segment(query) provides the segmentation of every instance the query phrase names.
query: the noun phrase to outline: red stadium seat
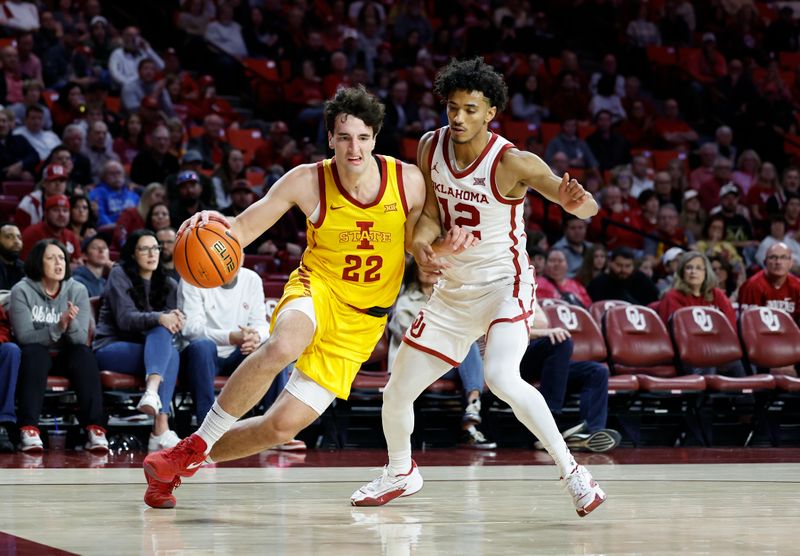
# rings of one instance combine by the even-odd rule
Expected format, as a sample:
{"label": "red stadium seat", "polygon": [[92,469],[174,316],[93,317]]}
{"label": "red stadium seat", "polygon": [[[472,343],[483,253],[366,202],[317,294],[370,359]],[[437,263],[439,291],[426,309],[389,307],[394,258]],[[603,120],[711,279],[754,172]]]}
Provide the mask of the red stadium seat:
{"label": "red stadium seat", "polygon": [[789,314],[783,311],[766,307],[751,307],[743,311],[739,319],[740,335],[747,360],[751,363],[762,368],[772,368],[789,366],[800,363],[800,329]]}
{"label": "red stadium seat", "polygon": [[263,282],[263,286],[265,297],[275,297],[279,298],[283,295],[283,291],[286,284],[286,280],[282,280],[265,279]]}
{"label": "red stadium seat", "polygon": [[603,316],[607,310],[613,307],[630,305],[629,302],[621,300],[603,300],[594,302],[589,308],[590,312],[596,323],[602,323]]}
{"label": "red stadium seat", "polygon": [[[635,305],[618,305],[607,309],[603,317],[603,330],[608,347],[610,364],[614,375],[634,374],[637,378],[642,405],[643,415],[656,418],[660,421],[664,418],[678,418],[701,443],[705,443],[697,415],[700,398],[706,387],[704,377],[698,375],[678,376],[674,361],[674,352],[669,335],[663,322],[655,311],[647,307]],[[676,432],[680,441],[683,430]]]}
{"label": "red stadium seat", "polygon": [[264,142],[260,130],[250,129],[227,128],[227,139],[231,146],[242,151],[244,155],[246,165],[251,162],[256,151]]}
{"label": "red stadium seat", "polygon": [[2,186],[2,190],[4,195],[14,196],[20,199],[33,191],[35,187],[35,182],[31,181],[5,181]]}
{"label": "red stadium seat", "polygon": [[571,359],[575,361],[605,361],[608,355],[605,343],[599,327],[588,311],[580,307],[570,305],[554,304],[543,308],[552,327],[562,327],[570,332],[574,345]]}

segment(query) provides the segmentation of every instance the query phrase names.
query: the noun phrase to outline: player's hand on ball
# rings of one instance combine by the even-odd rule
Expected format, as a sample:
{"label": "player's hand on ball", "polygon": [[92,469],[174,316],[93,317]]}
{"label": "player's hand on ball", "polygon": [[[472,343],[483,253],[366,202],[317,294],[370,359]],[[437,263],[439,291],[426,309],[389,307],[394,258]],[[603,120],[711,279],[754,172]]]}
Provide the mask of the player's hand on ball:
{"label": "player's hand on ball", "polygon": [[185,231],[200,226],[205,226],[210,221],[216,221],[222,223],[225,227],[230,228],[230,223],[227,218],[227,217],[216,211],[204,210],[193,215],[188,219],[182,223],[176,235],[179,236]]}

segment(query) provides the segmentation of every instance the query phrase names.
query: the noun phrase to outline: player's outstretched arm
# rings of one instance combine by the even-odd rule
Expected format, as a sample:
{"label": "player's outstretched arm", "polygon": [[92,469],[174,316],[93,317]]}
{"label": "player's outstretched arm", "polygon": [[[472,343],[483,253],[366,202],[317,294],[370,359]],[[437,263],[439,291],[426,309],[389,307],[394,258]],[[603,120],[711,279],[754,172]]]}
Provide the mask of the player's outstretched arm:
{"label": "player's outstretched arm", "polygon": [[504,193],[511,197],[518,197],[525,194],[528,188],[534,189],[550,200],[559,204],[568,212],[582,219],[590,218],[598,213],[598,206],[592,195],[586,191],[578,181],[570,178],[567,173],[561,178],[554,174],[547,164],[538,156],[530,152],[511,149],[504,155],[502,163],[498,169],[498,184],[509,183],[515,184],[510,191]]}
{"label": "player's outstretched arm", "polygon": [[194,215],[182,224],[178,234],[189,228],[203,225],[213,220],[229,226],[233,234],[244,248],[268,229],[285,213],[297,203],[305,212],[314,201],[313,189],[317,186],[316,169],[314,165],[301,165],[288,172],[275,183],[264,197],[247,208],[242,214],[233,218],[227,217],[216,211],[202,211]]}

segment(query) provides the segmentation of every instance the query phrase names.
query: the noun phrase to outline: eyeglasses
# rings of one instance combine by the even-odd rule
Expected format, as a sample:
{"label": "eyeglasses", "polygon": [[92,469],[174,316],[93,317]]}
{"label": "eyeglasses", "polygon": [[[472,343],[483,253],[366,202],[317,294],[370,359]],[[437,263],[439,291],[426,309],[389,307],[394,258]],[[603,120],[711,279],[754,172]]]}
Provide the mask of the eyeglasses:
{"label": "eyeglasses", "polygon": [[779,261],[788,261],[792,259],[791,255],[782,255],[780,256],[776,255],[772,255],[767,257],[766,256],[766,260],[770,262]]}
{"label": "eyeglasses", "polygon": [[143,254],[147,253],[154,254],[158,253],[162,250],[161,246],[155,245],[154,246],[146,247],[138,247],[137,246],[136,251]]}

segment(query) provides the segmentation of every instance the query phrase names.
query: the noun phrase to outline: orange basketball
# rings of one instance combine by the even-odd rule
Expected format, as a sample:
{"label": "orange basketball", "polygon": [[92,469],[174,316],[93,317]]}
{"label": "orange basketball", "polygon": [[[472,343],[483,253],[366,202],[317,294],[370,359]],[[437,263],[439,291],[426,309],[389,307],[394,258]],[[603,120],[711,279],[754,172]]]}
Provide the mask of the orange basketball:
{"label": "orange basketball", "polygon": [[174,263],[177,271],[183,280],[197,287],[204,288],[211,288],[220,286],[227,283],[235,277],[243,261],[241,245],[228,228],[216,221],[210,221],[208,224],[183,232],[176,242],[174,250]]}

